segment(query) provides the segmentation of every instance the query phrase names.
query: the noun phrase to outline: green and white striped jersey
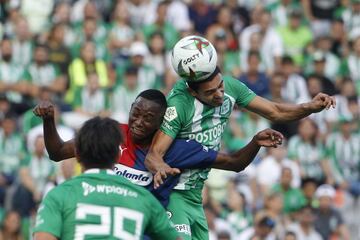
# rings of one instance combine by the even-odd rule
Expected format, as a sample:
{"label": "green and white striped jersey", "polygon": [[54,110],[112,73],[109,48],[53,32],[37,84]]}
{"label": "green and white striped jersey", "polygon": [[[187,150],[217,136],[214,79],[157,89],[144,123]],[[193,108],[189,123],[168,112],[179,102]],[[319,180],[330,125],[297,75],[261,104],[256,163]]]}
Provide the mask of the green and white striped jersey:
{"label": "green and white striped jersey", "polygon": [[321,165],[321,161],[324,160],[325,154],[323,145],[319,142],[317,142],[313,145],[307,142],[304,142],[298,134],[289,139],[288,150],[288,157],[293,160],[298,160],[300,164],[301,169],[304,173],[306,177],[311,177],[321,180],[324,176],[324,174]]}
{"label": "green and white striped jersey", "polygon": [[[247,106],[253,99],[257,95],[238,80],[228,76],[223,76],[225,92],[224,101],[222,105],[218,107],[212,107],[204,104],[190,94],[187,88],[185,80],[179,80],[175,85],[168,97],[168,106],[161,129],[166,134],[173,138],[190,139],[194,139],[198,142],[214,150],[219,150],[221,138],[223,134],[228,120],[235,104],[242,107]],[[206,180],[210,169],[197,169],[193,170],[186,170],[182,172],[178,185],[174,188],[179,190],[202,189],[204,181]]]}
{"label": "green and white striped jersey", "polygon": [[330,135],[327,140],[326,145],[326,153],[330,160],[332,167],[335,179],[338,183],[345,180],[358,180],[360,177],[360,135],[355,133],[351,135],[349,139],[345,139],[345,137],[339,132],[335,132]]}

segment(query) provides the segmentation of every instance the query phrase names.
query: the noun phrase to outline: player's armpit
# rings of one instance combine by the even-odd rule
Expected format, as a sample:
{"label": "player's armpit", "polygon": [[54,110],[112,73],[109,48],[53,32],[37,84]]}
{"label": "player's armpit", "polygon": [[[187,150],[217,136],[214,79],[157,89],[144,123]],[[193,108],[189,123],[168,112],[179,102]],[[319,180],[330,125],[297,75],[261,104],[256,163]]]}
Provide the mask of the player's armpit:
{"label": "player's armpit", "polygon": [[57,238],[49,233],[45,232],[37,232],[35,233],[34,234],[34,238],[32,239],[37,240],[57,240]]}

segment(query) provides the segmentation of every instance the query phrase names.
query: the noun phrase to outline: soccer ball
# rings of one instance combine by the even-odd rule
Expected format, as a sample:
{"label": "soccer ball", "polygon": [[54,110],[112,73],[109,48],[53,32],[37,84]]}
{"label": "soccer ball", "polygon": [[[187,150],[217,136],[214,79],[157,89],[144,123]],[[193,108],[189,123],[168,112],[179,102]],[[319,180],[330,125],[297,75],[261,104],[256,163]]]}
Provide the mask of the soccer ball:
{"label": "soccer ball", "polygon": [[215,71],[217,64],[217,54],[215,49],[213,45],[206,39],[202,37],[198,36],[187,36],[178,41],[173,48],[171,58],[172,66],[179,76],[184,78],[188,81],[199,82],[205,79],[211,75]]}

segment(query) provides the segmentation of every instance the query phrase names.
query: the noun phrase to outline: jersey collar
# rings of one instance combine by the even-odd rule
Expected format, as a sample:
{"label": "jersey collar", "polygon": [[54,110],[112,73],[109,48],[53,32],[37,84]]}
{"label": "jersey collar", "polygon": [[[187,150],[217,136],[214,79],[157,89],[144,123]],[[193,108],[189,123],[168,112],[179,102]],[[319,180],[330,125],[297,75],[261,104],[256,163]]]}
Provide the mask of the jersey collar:
{"label": "jersey collar", "polygon": [[94,174],[105,173],[111,175],[116,175],[114,171],[111,169],[107,169],[91,168],[93,169],[89,169],[84,172],[84,174]]}

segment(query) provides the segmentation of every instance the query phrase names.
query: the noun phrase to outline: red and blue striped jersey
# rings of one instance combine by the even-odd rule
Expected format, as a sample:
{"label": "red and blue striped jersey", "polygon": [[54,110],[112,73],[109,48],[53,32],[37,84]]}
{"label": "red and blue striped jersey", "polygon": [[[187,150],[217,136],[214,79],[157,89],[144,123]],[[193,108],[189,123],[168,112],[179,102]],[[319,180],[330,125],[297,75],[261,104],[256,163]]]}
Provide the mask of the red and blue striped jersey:
{"label": "red and blue striped jersey", "polygon": [[[128,124],[119,124],[124,137],[124,143],[119,146],[119,157],[117,163],[114,168],[115,173],[122,176],[136,184],[145,187],[165,206],[168,204],[170,194],[173,188],[178,182],[180,175],[168,177],[164,183],[160,188],[156,189],[153,188],[153,176],[146,168],[144,163],[148,150],[140,147],[132,142]],[[217,152],[208,148],[193,140],[175,139],[165,155],[164,160],[169,166],[181,169],[189,169],[208,168],[213,164],[217,156]]]}

